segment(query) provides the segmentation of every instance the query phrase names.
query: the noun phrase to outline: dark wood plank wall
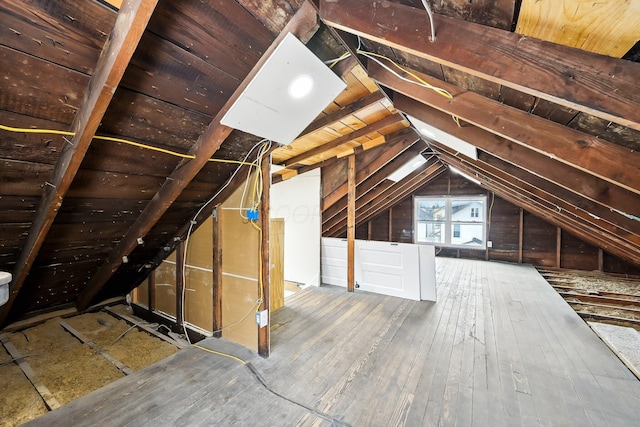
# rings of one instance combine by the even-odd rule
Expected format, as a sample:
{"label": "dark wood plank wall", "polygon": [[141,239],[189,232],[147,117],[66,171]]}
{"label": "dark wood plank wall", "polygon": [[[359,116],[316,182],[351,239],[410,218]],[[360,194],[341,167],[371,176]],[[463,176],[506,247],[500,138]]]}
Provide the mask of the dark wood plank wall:
{"label": "dark wood plank wall", "polygon": [[[408,243],[413,242],[413,196],[458,195],[487,195],[487,208],[490,212],[489,234],[488,240],[492,241],[492,248],[488,249],[488,259],[518,263],[520,251],[519,242],[520,208],[498,197],[480,187],[453,173],[446,172],[439,177],[393,207],[368,222],[358,225],[355,238]],[[557,227],[548,223],[524,210],[523,224],[522,261],[538,266],[557,267]],[[567,232],[562,230],[560,244],[560,267],[581,270],[599,270],[598,248],[586,243]],[[639,275],[640,269],[605,252],[603,256],[603,271],[613,273]],[[475,259],[487,259],[487,251],[480,250],[443,248],[439,255]],[[389,234],[389,227],[390,222],[392,228]]]}

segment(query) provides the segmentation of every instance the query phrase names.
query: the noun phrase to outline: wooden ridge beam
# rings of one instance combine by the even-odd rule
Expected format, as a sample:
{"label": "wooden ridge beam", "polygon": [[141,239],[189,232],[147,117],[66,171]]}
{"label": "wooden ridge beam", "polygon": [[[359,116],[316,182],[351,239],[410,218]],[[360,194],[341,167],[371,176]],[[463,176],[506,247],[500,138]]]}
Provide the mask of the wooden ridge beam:
{"label": "wooden ridge beam", "polygon": [[[521,145],[566,164],[633,192],[640,193],[640,153],[518,109],[501,103],[471,91],[467,91],[443,81],[423,74],[414,70],[409,70],[434,86],[447,90],[454,98],[451,100],[430,89],[410,83],[397,77],[374,61],[369,61],[369,75],[379,83],[405,95],[448,114],[454,115],[475,126]],[[620,168],[620,159],[625,159],[628,167]]]}
{"label": "wooden ridge beam", "polygon": [[[358,186],[382,168],[386,168],[391,162],[395,162],[395,158],[403,153],[410,150],[410,147],[416,147],[416,143],[421,140],[418,135],[411,129],[404,129],[392,135],[393,139],[386,144],[375,148],[369,153],[373,155],[369,162],[362,160],[363,155],[359,155],[358,159],[356,175],[356,185]],[[347,195],[347,181],[345,176],[344,183],[323,198],[322,203],[323,210],[327,209]],[[417,151],[414,155],[420,154],[419,148],[414,150]],[[426,149],[426,144],[421,146]]]}
{"label": "wooden ridge beam", "polygon": [[393,125],[404,120],[403,116],[397,113],[395,113],[355,131],[337,138],[284,161],[284,165],[288,167],[295,165],[312,157],[316,156],[362,137],[366,136],[369,134],[380,131],[386,127]]}
{"label": "wooden ridge beam", "polygon": [[462,140],[469,141],[478,148],[507,162],[518,166],[533,174],[541,177],[581,196],[614,210],[628,213],[637,212],[637,206],[640,206],[640,197],[635,193],[618,186],[609,183],[599,178],[577,169],[569,167],[537,152],[512,142],[472,125],[458,127],[451,119],[449,115],[398,93],[394,100],[396,108]]}
{"label": "wooden ridge beam", "polygon": [[411,7],[384,0],[320,0],[320,17],[329,26],[364,37],[387,46],[541,98],[629,127],[640,130],[640,94],[637,90],[637,77],[640,73],[640,64],[535,39],[502,30],[436,14],[434,19],[438,34],[434,43],[429,40],[428,16],[425,10]]}
{"label": "wooden ridge beam", "polygon": [[91,142],[98,128],[155,8],[158,0],[129,0],[124,3],[117,16],[113,29],[103,48],[94,73],[90,80],[82,103],[70,128],[74,135],[69,143],[65,144],[55,166],[52,177],[45,185],[43,195],[28,235],[15,267],[9,300],[0,311],[0,325],[4,324],[61,206],[64,198],[79,169]]}
{"label": "wooden ridge beam", "polygon": [[193,146],[188,152],[196,158],[182,160],[153,198],[147,205],[142,213],[127,233],[120,241],[80,294],[76,303],[80,309],[89,305],[94,298],[123,262],[123,257],[131,253],[138,244],[138,238],[144,237],[152,228],[207,162],[228,136],[233,129],[221,124],[220,120],[239,97],[249,83],[258,72],[289,31],[300,38],[307,37],[310,31],[317,29],[317,15],[315,9],[309,2],[305,2],[266,51],[245,79],[228,100]]}

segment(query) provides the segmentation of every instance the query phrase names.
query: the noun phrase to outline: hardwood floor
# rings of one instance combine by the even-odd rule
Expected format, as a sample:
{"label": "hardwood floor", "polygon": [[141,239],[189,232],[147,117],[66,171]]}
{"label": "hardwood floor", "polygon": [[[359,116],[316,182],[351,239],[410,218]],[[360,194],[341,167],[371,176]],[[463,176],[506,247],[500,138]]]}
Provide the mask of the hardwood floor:
{"label": "hardwood floor", "polygon": [[[273,425],[432,426],[604,426],[636,426],[640,417],[640,383],[531,266],[437,258],[438,302],[416,302],[361,292],[349,294],[341,287],[310,288],[296,294],[272,318],[272,357],[266,360],[235,344],[214,338],[203,341],[202,346],[239,356],[249,362],[269,386],[281,396],[269,392],[246,367],[236,361],[192,347],[33,421],[30,425],[154,425]],[[280,397],[296,400],[305,408]]]}

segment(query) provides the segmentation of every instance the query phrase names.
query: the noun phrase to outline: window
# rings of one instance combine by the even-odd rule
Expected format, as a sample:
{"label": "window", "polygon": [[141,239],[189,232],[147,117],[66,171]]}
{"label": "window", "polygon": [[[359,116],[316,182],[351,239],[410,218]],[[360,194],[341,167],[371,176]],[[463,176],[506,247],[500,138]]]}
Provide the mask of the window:
{"label": "window", "polygon": [[484,217],[486,197],[481,196],[443,197],[416,197],[414,201],[415,215],[415,243],[423,243],[441,246],[459,247],[485,249],[485,222]]}

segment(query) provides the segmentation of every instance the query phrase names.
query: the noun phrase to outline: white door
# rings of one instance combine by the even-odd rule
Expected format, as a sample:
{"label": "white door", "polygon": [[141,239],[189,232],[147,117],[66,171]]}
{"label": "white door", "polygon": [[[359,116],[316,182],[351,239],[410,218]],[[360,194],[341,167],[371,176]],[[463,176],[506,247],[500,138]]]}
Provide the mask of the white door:
{"label": "white door", "polygon": [[355,276],[356,284],[361,290],[414,300],[420,300],[420,261],[417,245],[396,243],[356,240],[355,245]]}
{"label": "white door", "polygon": [[321,240],[321,268],[322,284],[336,285],[346,287],[347,285],[347,243],[346,239],[334,238],[329,238],[323,237]]}

